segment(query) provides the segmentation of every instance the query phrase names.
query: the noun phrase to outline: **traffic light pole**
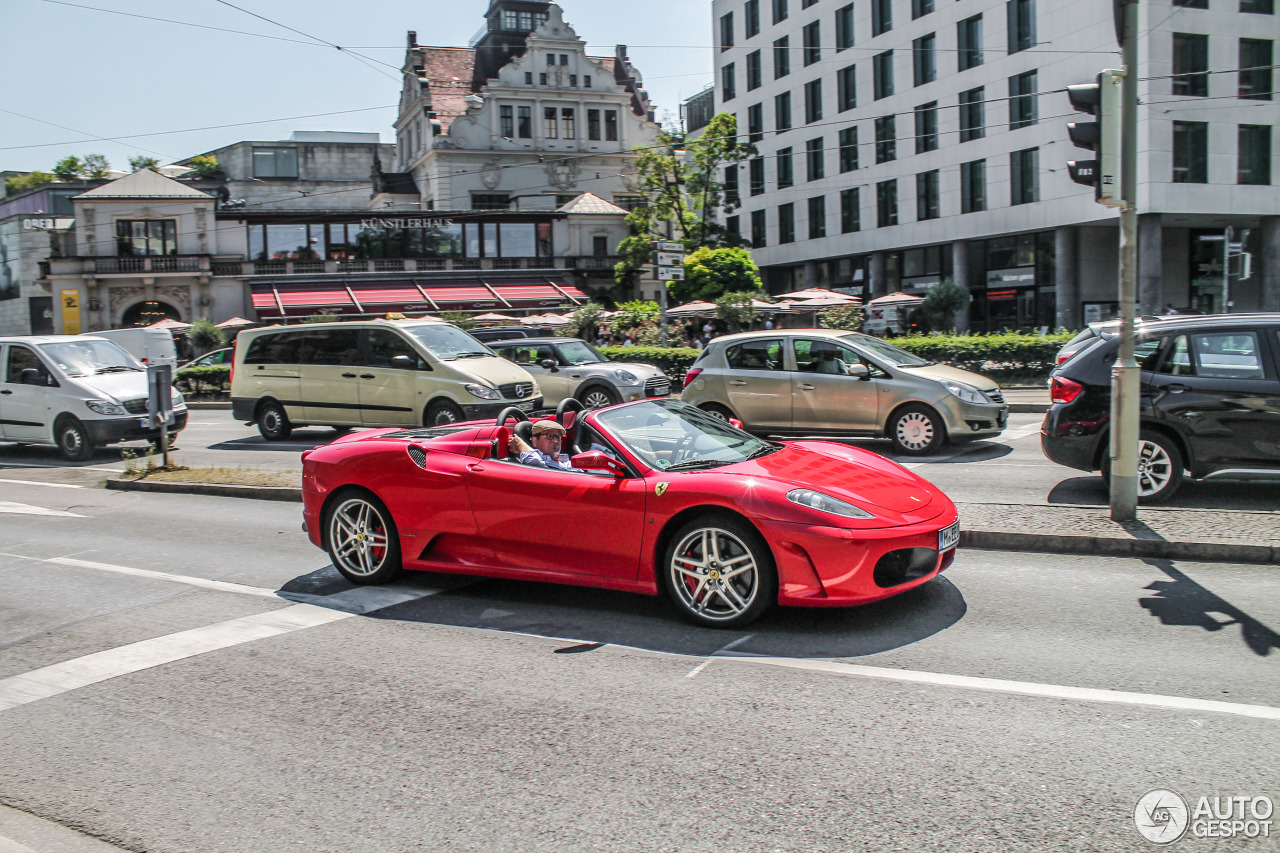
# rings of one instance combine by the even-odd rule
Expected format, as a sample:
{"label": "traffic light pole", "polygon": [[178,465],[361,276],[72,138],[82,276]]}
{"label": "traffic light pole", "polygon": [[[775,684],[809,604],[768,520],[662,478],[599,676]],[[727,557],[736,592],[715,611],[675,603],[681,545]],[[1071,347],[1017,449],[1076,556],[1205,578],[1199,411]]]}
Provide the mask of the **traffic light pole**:
{"label": "traffic light pole", "polygon": [[1119,0],[1123,24],[1121,40],[1125,75],[1122,82],[1121,161],[1121,196],[1125,203],[1121,211],[1120,267],[1119,297],[1120,309],[1120,350],[1112,376],[1112,400],[1110,444],[1110,515],[1114,521],[1131,521],[1136,518],[1139,454],[1140,369],[1135,360],[1135,321],[1137,297],[1137,159],[1138,53],[1138,0]]}

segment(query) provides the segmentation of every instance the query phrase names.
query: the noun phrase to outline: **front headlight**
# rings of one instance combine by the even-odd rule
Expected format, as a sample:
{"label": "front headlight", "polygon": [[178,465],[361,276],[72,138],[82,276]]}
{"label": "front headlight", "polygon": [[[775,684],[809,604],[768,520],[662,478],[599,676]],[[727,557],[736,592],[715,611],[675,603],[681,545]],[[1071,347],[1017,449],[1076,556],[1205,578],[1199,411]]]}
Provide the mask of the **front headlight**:
{"label": "front headlight", "polygon": [[184,400],[183,394],[175,388],[171,388],[171,406],[175,408],[183,404]]}
{"label": "front headlight", "polygon": [[486,400],[500,400],[501,396],[497,390],[476,384],[466,384],[464,387],[469,393],[478,398]]}
{"label": "front headlight", "polygon": [[968,403],[979,404],[983,404],[988,402],[984,395],[974,387],[965,384],[950,380],[943,380],[942,385],[953,395]]}
{"label": "front headlight", "polygon": [[125,409],[121,406],[108,400],[89,400],[85,403],[91,410],[99,414],[106,415],[126,415]]}
{"label": "front headlight", "polygon": [[786,495],[787,499],[796,504],[843,517],[863,519],[871,519],[875,516],[858,507],[817,491],[808,489],[798,489],[790,492]]}
{"label": "front headlight", "polygon": [[634,374],[627,370],[623,369],[615,370],[615,375],[619,381],[625,384],[636,384],[639,380]]}

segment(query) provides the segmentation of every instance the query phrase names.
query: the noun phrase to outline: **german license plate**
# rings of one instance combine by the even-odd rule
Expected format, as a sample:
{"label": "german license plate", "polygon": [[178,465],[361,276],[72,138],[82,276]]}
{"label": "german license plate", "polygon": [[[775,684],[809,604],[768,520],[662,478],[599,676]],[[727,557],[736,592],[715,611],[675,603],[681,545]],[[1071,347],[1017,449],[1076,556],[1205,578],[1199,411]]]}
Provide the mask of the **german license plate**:
{"label": "german license plate", "polygon": [[139,422],[140,427],[145,428],[149,428],[153,426],[151,420],[148,416],[147,418],[141,418]]}
{"label": "german license plate", "polygon": [[943,552],[957,546],[959,540],[960,528],[959,521],[939,531],[938,536],[938,551]]}

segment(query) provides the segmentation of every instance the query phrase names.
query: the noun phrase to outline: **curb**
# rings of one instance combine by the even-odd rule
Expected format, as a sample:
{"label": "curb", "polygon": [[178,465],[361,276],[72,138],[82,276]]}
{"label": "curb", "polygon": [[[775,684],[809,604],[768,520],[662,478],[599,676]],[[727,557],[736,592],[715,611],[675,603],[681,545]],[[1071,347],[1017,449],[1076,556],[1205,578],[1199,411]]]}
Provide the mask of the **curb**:
{"label": "curb", "polygon": [[301,489],[286,487],[201,483],[178,483],[112,478],[105,481],[106,488],[112,490],[186,494],[209,496],[217,496],[302,503]]}

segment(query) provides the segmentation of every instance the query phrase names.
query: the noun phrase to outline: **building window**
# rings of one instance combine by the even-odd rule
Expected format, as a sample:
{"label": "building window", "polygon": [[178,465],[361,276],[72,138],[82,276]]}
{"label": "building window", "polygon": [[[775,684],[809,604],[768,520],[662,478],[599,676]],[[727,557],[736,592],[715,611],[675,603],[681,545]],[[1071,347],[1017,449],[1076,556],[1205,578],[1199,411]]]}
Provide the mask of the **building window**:
{"label": "building window", "polygon": [[791,93],[788,91],[778,94],[775,98],[775,123],[776,131],[780,133],[790,129],[792,126],[792,116]]}
{"label": "building window", "polygon": [[763,158],[756,157],[748,161],[749,183],[749,192],[751,196],[763,194],[765,190],[765,175],[764,162]]}
{"label": "building window", "polygon": [[573,74],[569,74],[569,86],[572,88],[576,88],[578,85],[577,79],[577,75]]}
{"label": "building window", "polygon": [[1173,126],[1173,175],[1172,179],[1174,183],[1208,183],[1207,171],[1208,155],[1207,134],[1208,122],[1184,122],[1174,121]]}
{"label": "building window", "polygon": [[894,94],[893,51],[889,50],[876,55],[873,59],[873,82],[874,98],[878,100]]}
{"label": "building window", "polygon": [[778,206],[778,219],[779,235],[778,240],[779,244],[787,244],[795,242],[795,212],[793,203],[788,203]]}
{"label": "building window", "polygon": [[751,244],[752,248],[764,248],[767,244],[767,234],[766,213],[763,209],[751,212]]}
{"label": "building window", "polygon": [[763,104],[755,104],[748,107],[747,111],[748,127],[748,142],[751,144],[759,143],[763,137]]}
{"label": "building window", "polygon": [[917,220],[921,221],[939,218],[939,170],[932,170],[917,174],[916,178],[917,204]]}
{"label": "building window", "polygon": [[736,96],[735,63],[730,63],[721,68],[722,84],[722,100],[725,101],[731,100]]}
{"label": "building window", "polygon": [[1272,100],[1272,68],[1273,42],[1269,40],[1251,39],[1240,39],[1239,47],[1239,99]]}
{"label": "building window", "polygon": [[803,62],[806,67],[820,61],[821,57],[820,36],[820,22],[816,21],[803,27]]}
{"label": "building window", "polygon": [[592,88],[592,79],[590,75],[583,75],[583,88]]}
{"label": "building window", "polygon": [[759,88],[762,84],[762,76],[761,53],[757,50],[747,55],[746,60],[746,86],[748,91]]}
{"label": "building window", "polygon": [[919,154],[938,149],[938,127],[937,102],[934,101],[915,107],[915,134],[916,140],[915,151]]}
{"label": "building window", "polygon": [[1208,36],[1201,34],[1173,33],[1173,66],[1172,95],[1206,97],[1209,93],[1208,54]]}
{"label": "building window", "polygon": [[777,24],[788,18],[788,0],[772,0],[772,20],[773,24]]}
{"label": "building window", "polygon": [[821,120],[823,116],[822,99],[822,79],[817,79],[805,84],[805,111],[806,123],[811,123]]}
{"label": "building window", "polygon": [[744,6],[744,38],[748,39],[759,34],[760,30],[759,0],[747,0]]}
{"label": "building window", "polygon": [[790,73],[790,56],[789,37],[783,37],[775,40],[773,48],[774,62],[774,79],[778,79],[786,76]]}
{"label": "building window", "polygon": [[[151,256],[174,255],[178,253],[176,237],[177,220],[116,220],[117,242],[117,254],[123,256]],[[305,226],[301,226],[303,232],[302,236],[303,250],[306,251],[306,243]]]}
{"label": "building window", "polygon": [[252,148],[253,175],[259,178],[298,178],[297,149],[289,147],[269,148]]}
{"label": "building window", "polygon": [[725,227],[727,232],[736,240],[741,240],[741,224],[740,217],[736,215],[726,217]]}
{"label": "building window", "polygon": [[819,196],[808,199],[808,233],[809,239],[819,239],[826,236],[826,220],[825,197]]}
{"label": "building window", "polygon": [[1240,0],[1239,11],[1243,13],[1270,14],[1274,14],[1274,0]]}
{"label": "building window", "polygon": [[779,150],[776,155],[777,185],[779,189],[791,187],[794,183],[793,149],[788,147]]}
{"label": "building window", "polygon": [[506,194],[489,194],[473,193],[471,199],[471,208],[474,210],[501,210],[510,208],[510,197]]}
{"label": "building window", "polygon": [[548,139],[557,139],[559,134],[557,115],[557,109],[553,107],[546,107],[544,110],[544,137]]}
{"label": "building window", "polygon": [[977,212],[986,210],[985,191],[986,178],[985,173],[985,160],[970,161],[960,165],[961,191],[961,213]]}
{"label": "building window", "polygon": [[957,24],[958,63],[958,70],[963,71],[981,65],[983,61],[982,40],[982,15],[980,14],[961,21]]}
{"label": "building window", "polygon": [[1181,7],[1203,9],[1209,9],[1208,0],[1173,0],[1172,6]]}
{"label": "building window", "polygon": [[527,139],[532,139],[532,108],[528,106],[520,106],[517,113],[518,117],[517,132],[518,138]]}
{"label": "building window", "polygon": [[587,109],[588,139],[592,141],[599,141],[601,138],[601,132],[600,109]]}
{"label": "building window", "polygon": [[525,85],[533,85],[533,72],[525,72]]}
{"label": "building window", "polygon": [[1008,24],[1008,52],[1013,53],[1028,49],[1034,46],[1036,41],[1036,29],[1034,0],[1010,0],[1006,3]]}
{"label": "building window", "polygon": [[1031,203],[1038,200],[1038,147],[1011,152],[1010,157],[1011,183],[1011,205],[1017,205]]}
{"label": "building window", "polygon": [[856,68],[853,64],[840,69],[837,73],[838,91],[838,111],[845,111],[856,108],[857,104],[856,93]]}
{"label": "building window", "polygon": [[606,141],[618,141],[619,137],[617,111],[613,110],[604,110],[605,128],[605,135]]}
{"label": "building window", "polygon": [[841,173],[857,170],[859,167],[857,126],[842,129],[839,133],[839,160]]}
{"label": "building window", "polygon": [[546,55],[546,63],[548,67],[554,67],[556,64],[556,58],[554,53],[550,53]]}
{"label": "building window", "polygon": [[739,168],[736,163],[725,167],[723,186],[725,209],[733,209],[740,205]]}
{"label": "building window", "polygon": [[913,66],[914,86],[920,86],[936,80],[936,57],[935,53],[936,41],[936,34],[931,33],[913,40]]}
{"label": "building window", "polygon": [[825,177],[825,169],[823,139],[820,137],[806,141],[806,151],[807,181],[819,180]]}
{"label": "building window", "polygon": [[893,24],[892,17],[892,0],[871,0],[872,12],[872,36],[878,36],[892,29]]}
{"label": "building window", "polygon": [[720,51],[726,51],[734,45],[734,36],[733,13],[731,12],[724,15],[720,18]]}
{"label": "building window", "polygon": [[984,87],[979,87],[961,93],[959,97],[960,137],[960,142],[965,142],[983,138],[985,134],[984,103]]}
{"label": "building window", "polygon": [[500,133],[503,138],[510,139],[515,137],[515,130],[514,107],[507,105],[500,106]]}
{"label": "building window", "polygon": [[852,188],[841,191],[840,195],[841,211],[841,233],[852,233],[860,230],[860,205],[858,188]]}
{"label": "building window", "polygon": [[912,0],[912,14],[913,20],[921,17],[934,11],[934,0]]}
{"label": "building window", "polygon": [[563,108],[561,111],[561,117],[563,134],[563,138],[572,140],[576,138],[576,120],[575,109],[569,108]]}
{"label": "building window", "polygon": [[884,227],[898,225],[897,179],[891,179],[877,183],[877,227]]}
{"label": "building window", "polygon": [[1238,129],[1238,171],[1237,180],[1238,184],[1253,185],[1271,185],[1271,135],[1272,129],[1270,125],[1240,125]]}
{"label": "building window", "polygon": [[854,17],[854,7],[852,3],[837,10],[835,14],[835,30],[836,50],[840,51],[851,47],[855,44]]}
{"label": "building window", "polygon": [[880,117],[875,120],[875,147],[877,164],[896,160],[896,119],[894,115]]}
{"label": "building window", "polygon": [[1037,72],[1033,70],[1009,78],[1009,87],[1010,129],[1013,130],[1037,124],[1036,96]]}
{"label": "building window", "polygon": [[548,83],[548,75],[545,73],[539,73],[539,84],[545,87]]}

